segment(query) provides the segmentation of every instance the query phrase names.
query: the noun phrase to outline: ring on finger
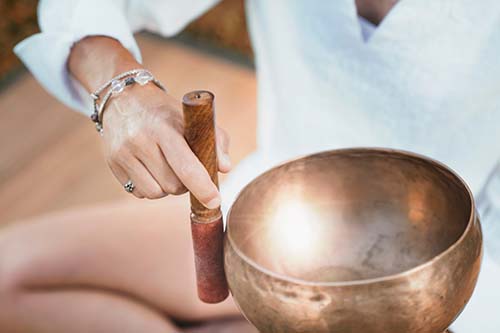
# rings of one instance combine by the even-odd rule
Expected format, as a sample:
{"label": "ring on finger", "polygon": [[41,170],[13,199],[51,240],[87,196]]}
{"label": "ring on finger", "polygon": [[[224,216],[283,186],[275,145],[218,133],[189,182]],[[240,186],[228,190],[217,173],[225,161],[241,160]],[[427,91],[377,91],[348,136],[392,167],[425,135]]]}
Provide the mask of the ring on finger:
{"label": "ring on finger", "polygon": [[131,193],[134,191],[135,187],[134,183],[130,180],[128,180],[123,186],[126,192]]}

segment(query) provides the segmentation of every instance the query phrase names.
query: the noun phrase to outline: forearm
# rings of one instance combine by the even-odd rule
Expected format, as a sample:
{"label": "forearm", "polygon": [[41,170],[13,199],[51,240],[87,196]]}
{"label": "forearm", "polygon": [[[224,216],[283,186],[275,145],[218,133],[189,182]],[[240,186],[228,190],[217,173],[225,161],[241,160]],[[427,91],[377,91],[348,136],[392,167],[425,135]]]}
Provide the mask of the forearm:
{"label": "forearm", "polygon": [[72,76],[82,84],[88,92],[94,91],[102,84],[118,74],[129,70],[143,67],[128,50],[117,40],[109,37],[101,36],[89,36],[80,40],[72,47],[68,62],[68,69]]}

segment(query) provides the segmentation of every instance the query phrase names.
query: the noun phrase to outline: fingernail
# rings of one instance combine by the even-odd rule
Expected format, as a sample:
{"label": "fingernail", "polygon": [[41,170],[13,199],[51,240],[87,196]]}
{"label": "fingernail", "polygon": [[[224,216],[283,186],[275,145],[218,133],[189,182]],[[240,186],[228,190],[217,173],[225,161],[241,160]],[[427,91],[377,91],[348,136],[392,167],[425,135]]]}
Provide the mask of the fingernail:
{"label": "fingernail", "polygon": [[210,209],[214,209],[219,207],[221,203],[220,197],[218,195],[217,197],[213,199],[206,204],[206,207]]}
{"label": "fingernail", "polygon": [[223,164],[228,168],[232,167],[231,166],[231,162],[230,158],[228,154],[222,154],[221,159]]}

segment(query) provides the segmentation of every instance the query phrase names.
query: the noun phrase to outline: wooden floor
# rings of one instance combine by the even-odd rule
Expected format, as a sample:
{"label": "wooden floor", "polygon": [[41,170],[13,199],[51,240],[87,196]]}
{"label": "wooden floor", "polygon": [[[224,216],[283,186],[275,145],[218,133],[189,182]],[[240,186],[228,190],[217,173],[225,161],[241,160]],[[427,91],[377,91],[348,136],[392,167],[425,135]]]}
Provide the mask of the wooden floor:
{"label": "wooden floor", "polygon": [[[0,224],[45,212],[80,205],[86,205],[124,198],[130,198],[112,176],[102,158],[100,140],[91,122],[86,118],[68,109],[43,90],[30,74],[26,73],[7,88],[0,92]],[[255,76],[252,69],[177,42],[169,41],[148,35],[140,35],[139,40],[145,65],[167,86],[171,94],[180,98],[184,93],[194,89],[208,89],[215,92],[218,123],[228,131],[231,137],[231,156],[235,163],[255,148],[255,120],[256,99]]]}

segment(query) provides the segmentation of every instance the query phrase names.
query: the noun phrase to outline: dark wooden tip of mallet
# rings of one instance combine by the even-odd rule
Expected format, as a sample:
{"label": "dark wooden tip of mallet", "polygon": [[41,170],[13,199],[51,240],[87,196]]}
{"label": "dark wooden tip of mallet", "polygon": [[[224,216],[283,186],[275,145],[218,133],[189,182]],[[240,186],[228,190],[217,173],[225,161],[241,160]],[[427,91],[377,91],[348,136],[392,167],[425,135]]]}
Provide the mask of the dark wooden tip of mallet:
{"label": "dark wooden tip of mallet", "polygon": [[[223,222],[220,207],[215,209],[208,209],[191,194],[191,226],[194,250],[198,292],[199,299],[206,303],[219,303],[226,299],[229,294],[227,283],[225,276],[223,258]],[[193,91],[183,96],[184,124],[184,135],[188,144],[194,153],[206,168],[213,182],[218,186],[218,172],[216,150],[214,112],[214,95],[207,91]]]}

